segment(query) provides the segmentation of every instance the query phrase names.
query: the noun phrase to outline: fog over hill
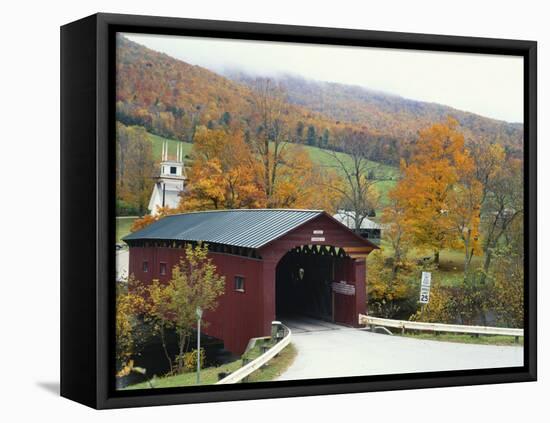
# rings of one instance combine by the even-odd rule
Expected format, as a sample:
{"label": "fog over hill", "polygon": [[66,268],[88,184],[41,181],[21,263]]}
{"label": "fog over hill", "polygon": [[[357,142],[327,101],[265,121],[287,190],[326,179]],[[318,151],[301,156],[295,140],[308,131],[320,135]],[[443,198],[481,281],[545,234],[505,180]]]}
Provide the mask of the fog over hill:
{"label": "fog over hill", "polygon": [[[215,126],[229,123],[245,131],[250,130],[249,123],[255,112],[253,104],[253,87],[257,76],[241,71],[224,71],[223,75],[210,69],[188,63],[119,36],[117,40],[117,119],[127,125],[139,125],[158,135],[191,142],[197,125]],[[372,158],[390,164],[399,164],[399,146],[416,138],[418,130],[451,116],[458,120],[467,141],[499,142],[515,152],[523,149],[523,125],[504,122],[457,110],[447,106],[413,100],[353,85],[319,81],[274,72],[272,77],[284,91],[286,102],[284,118],[291,141],[304,143],[304,138],[296,135],[299,127],[306,129],[313,126],[316,139],[328,131],[329,135],[328,148],[333,144],[338,132],[345,128],[357,128],[364,132],[372,151]]]}
{"label": "fog over hill", "polygon": [[[336,120],[364,125],[381,133],[395,137],[414,137],[418,130],[451,116],[458,121],[468,141],[477,138],[493,142],[498,142],[511,147],[521,148],[523,144],[523,123],[512,123],[484,117],[470,112],[463,111],[444,105],[408,99],[395,95],[359,86],[313,80],[294,75],[284,74],[274,74],[269,77],[278,82],[285,91],[289,102],[309,109]],[[236,70],[225,70],[224,75],[233,80],[251,86],[258,76]]]}

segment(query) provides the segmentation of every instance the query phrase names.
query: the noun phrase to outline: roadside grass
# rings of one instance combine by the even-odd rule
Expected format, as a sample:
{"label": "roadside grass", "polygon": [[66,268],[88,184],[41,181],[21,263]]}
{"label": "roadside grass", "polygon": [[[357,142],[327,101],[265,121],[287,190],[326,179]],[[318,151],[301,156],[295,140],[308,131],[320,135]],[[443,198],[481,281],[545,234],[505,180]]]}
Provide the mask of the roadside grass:
{"label": "roadside grass", "polygon": [[[296,348],[290,343],[279,355],[275,357],[266,365],[253,373],[246,379],[246,383],[268,381],[272,380],[280,375],[291,365],[295,358],[297,353]],[[239,369],[242,365],[242,358],[216,367],[209,367],[201,370],[200,375],[201,381],[200,385],[209,385],[217,383],[219,379],[217,374],[222,373],[229,374]],[[151,381],[153,388],[162,388],[192,386],[196,386],[196,372],[188,372],[180,375],[154,378]],[[250,360],[256,358],[261,354],[260,347],[260,342],[254,348],[246,353],[246,357]],[[150,389],[151,385],[147,381],[125,387],[124,390],[145,389]]]}
{"label": "roadside grass", "polygon": [[246,382],[248,383],[255,382],[260,382],[271,381],[284,373],[290,366],[293,362],[297,354],[297,350],[291,342],[280,354],[275,357],[264,366],[249,376]]}
{"label": "roadside grass", "polygon": [[116,243],[123,243],[122,238],[130,233],[130,229],[134,221],[138,218],[134,216],[132,217],[116,217]]}
{"label": "roadside grass", "polygon": [[524,337],[519,337],[517,343],[514,336],[494,335],[480,335],[478,336],[467,334],[441,333],[436,335],[435,333],[407,332],[405,334],[395,333],[394,335],[402,336],[417,339],[459,343],[504,346],[523,346],[524,341]]}
{"label": "roadside grass", "polygon": [[[160,377],[158,378],[154,377],[151,382],[153,388],[163,388],[189,386],[196,386],[196,372],[190,372],[174,376]],[[210,367],[201,370],[200,375],[201,382],[200,385],[206,385],[215,384],[218,380],[218,373],[230,373],[238,370],[241,366],[241,360],[237,360],[217,367]],[[125,387],[124,390],[145,389],[150,389],[151,385],[147,381]]]}

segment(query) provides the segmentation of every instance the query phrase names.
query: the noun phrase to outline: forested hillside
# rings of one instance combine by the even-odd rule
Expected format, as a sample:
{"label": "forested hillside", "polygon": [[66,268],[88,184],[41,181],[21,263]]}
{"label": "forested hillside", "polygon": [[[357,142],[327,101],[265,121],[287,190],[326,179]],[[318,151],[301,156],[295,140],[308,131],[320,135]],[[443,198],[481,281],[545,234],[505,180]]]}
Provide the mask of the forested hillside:
{"label": "forested hillside", "polygon": [[[253,89],[244,84],[239,84],[200,66],[194,66],[161,53],[151,50],[120,36],[117,40],[117,120],[126,125],[140,125],[156,135],[192,142],[197,126],[204,125],[212,129],[218,126],[249,129],[251,119],[256,112]],[[333,120],[303,107],[286,103],[284,114],[280,117],[289,128],[313,126],[322,137],[322,129],[335,129],[338,124]],[[293,130],[288,135],[294,142]]]}
{"label": "forested hillside", "polygon": [[[336,150],[341,150],[340,134],[350,131],[361,132],[369,159],[396,166],[400,159],[407,156],[408,145],[416,139],[419,130],[435,122],[443,121],[450,115],[458,121],[467,143],[473,140],[504,145],[510,151],[521,151],[523,138],[523,126],[486,118],[440,105],[410,100],[355,86],[309,80],[287,76],[269,80],[275,90],[280,90],[284,113],[278,117],[284,124],[285,138],[291,142]],[[197,127],[241,129],[247,137],[253,136],[254,125],[252,121],[257,118],[256,98],[259,78],[233,72],[225,77],[202,67],[192,65],[119,37],[117,53],[117,120],[126,125],[138,125],[157,135],[193,143]]]}
{"label": "forested hillside", "polygon": [[[299,77],[286,75],[275,78],[287,93],[289,102],[304,107],[338,121],[364,125],[376,132],[399,140],[415,138],[419,130],[434,122],[445,120],[447,116],[451,116],[459,122],[461,132],[465,135],[467,141],[480,137],[490,141],[495,141],[514,149],[521,148],[523,141],[523,125],[490,119],[471,113],[462,111],[443,105],[412,100],[358,86],[310,80]],[[256,77],[237,72],[228,72],[226,76],[240,83],[252,84]]]}

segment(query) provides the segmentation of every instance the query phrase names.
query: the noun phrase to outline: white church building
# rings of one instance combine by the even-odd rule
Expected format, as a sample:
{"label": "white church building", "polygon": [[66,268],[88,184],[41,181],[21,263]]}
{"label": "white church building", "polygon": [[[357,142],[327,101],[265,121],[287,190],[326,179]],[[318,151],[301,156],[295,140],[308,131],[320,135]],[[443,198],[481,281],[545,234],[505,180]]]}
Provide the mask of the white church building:
{"label": "white church building", "polygon": [[168,142],[164,142],[162,149],[162,156],[160,166],[160,174],[154,186],[148,207],[152,215],[158,214],[157,207],[165,207],[176,208],[180,200],[180,193],[184,192],[186,178],[187,180],[183,158],[183,146],[177,142],[176,151],[176,155],[175,160],[173,157],[169,158],[168,151]]}

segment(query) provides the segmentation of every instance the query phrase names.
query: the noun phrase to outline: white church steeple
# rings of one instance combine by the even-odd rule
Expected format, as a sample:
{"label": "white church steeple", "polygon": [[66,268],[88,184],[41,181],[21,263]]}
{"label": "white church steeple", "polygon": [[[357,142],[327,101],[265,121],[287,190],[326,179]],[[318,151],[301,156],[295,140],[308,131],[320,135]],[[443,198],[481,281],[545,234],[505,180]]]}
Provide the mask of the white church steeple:
{"label": "white church steeple", "polygon": [[177,143],[176,148],[176,155],[175,160],[170,160],[168,154],[168,142],[164,142],[162,149],[162,156],[160,178],[168,178],[185,179],[185,169],[183,159],[183,147],[181,143]]}
{"label": "white church steeple", "polygon": [[169,156],[169,144],[166,140],[162,146],[162,150],[160,168],[160,174],[153,190],[149,204],[149,209],[152,215],[157,214],[157,207],[166,207],[175,208],[179,205],[180,193],[184,191],[186,177],[186,173],[183,158],[183,145],[179,141],[176,145],[176,154],[175,158]]}

